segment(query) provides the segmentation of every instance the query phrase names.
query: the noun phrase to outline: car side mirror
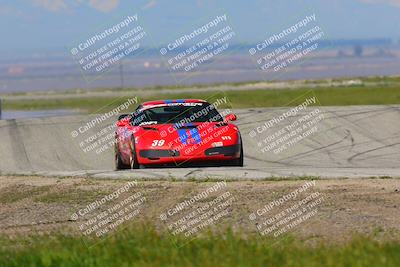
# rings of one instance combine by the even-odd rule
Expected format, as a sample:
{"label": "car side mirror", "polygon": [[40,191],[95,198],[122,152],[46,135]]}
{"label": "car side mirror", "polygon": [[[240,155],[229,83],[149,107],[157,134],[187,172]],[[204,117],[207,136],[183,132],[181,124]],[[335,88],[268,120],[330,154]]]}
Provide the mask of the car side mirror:
{"label": "car side mirror", "polygon": [[116,127],[123,127],[128,125],[129,123],[129,121],[125,119],[124,119],[117,121],[116,125],[118,126]]}
{"label": "car side mirror", "polygon": [[237,119],[236,115],[231,113],[229,115],[228,113],[225,117],[225,121],[227,122],[232,121],[236,121]]}

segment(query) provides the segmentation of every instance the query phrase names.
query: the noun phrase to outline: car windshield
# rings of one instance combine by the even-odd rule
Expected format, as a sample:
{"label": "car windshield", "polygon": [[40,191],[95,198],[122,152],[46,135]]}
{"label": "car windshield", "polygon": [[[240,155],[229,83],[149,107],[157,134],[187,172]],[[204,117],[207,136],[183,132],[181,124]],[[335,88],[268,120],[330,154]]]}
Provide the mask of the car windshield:
{"label": "car windshield", "polygon": [[155,124],[181,123],[181,124],[197,122],[219,122],[224,121],[222,117],[215,108],[214,106],[207,103],[175,103],[151,108],[137,111],[131,118],[131,123],[136,126]]}

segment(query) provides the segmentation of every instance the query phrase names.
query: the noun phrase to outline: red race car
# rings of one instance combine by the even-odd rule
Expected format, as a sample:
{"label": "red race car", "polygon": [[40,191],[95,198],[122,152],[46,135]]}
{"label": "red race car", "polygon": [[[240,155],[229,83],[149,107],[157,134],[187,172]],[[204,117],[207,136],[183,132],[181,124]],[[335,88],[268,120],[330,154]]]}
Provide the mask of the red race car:
{"label": "red race car", "polygon": [[199,163],[203,164],[212,163],[219,165],[243,166],[243,148],[241,136],[238,127],[229,122],[236,120],[236,115],[228,114],[224,117],[217,111],[214,105],[202,100],[187,99],[185,100],[166,100],[146,102],[141,104],[134,113],[121,115],[116,123],[115,164],[117,170],[130,168],[135,169],[144,166],[157,166],[172,165],[179,166],[186,163]]}

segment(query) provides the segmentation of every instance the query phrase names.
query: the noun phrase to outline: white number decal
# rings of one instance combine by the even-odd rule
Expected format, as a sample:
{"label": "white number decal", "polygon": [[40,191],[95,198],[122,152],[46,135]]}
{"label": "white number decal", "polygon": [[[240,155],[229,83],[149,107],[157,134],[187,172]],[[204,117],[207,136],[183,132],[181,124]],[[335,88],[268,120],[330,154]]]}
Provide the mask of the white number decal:
{"label": "white number decal", "polygon": [[154,147],[155,146],[163,146],[165,142],[165,140],[163,139],[159,140],[153,140],[152,146]]}

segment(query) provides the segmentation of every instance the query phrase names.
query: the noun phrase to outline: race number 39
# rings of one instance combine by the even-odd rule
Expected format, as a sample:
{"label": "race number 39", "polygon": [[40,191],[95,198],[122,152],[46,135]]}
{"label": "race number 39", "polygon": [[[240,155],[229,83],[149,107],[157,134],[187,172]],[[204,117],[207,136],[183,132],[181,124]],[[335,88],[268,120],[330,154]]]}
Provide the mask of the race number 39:
{"label": "race number 39", "polygon": [[159,146],[163,146],[165,142],[165,140],[163,139],[159,140],[153,140],[152,146],[154,147]]}

